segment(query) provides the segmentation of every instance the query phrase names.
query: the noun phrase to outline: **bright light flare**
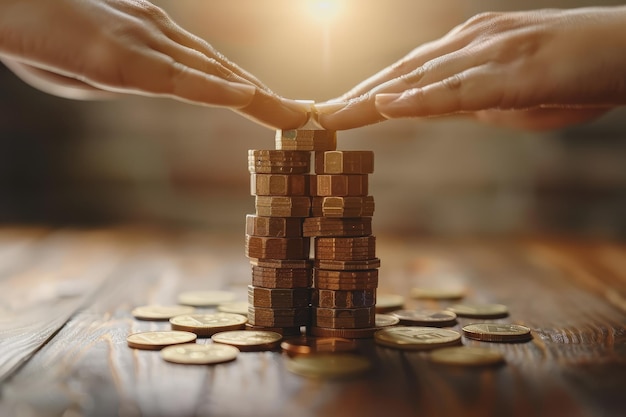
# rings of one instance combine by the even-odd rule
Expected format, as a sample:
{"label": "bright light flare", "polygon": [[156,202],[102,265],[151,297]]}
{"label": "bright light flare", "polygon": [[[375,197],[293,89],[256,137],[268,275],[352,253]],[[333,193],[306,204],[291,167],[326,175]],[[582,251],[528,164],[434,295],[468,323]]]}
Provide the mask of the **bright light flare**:
{"label": "bright light flare", "polygon": [[340,0],[308,0],[308,7],[310,15],[317,20],[324,21],[330,21],[339,13],[340,9]]}

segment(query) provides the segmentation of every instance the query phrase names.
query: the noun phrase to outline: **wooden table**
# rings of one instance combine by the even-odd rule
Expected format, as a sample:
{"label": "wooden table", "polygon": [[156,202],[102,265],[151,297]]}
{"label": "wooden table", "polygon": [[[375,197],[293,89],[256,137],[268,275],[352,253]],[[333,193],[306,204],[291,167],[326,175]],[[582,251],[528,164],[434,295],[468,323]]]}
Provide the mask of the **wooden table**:
{"label": "wooden table", "polygon": [[[163,362],[158,352],[133,350],[125,344],[129,333],[169,328],[169,324],[134,320],[130,309],[148,303],[174,304],[178,292],[194,289],[231,289],[243,300],[250,280],[249,264],[243,254],[243,236],[179,231],[161,231],[127,228],[96,230],[63,230],[5,227],[0,230],[0,416],[380,416],[626,416],[626,247],[615,243],[536,239],[504,240],[440,240],[378,236],[378,255],[382,260],[379,293],[407,294],[406,307],[446,307],[446,302],[412,300],[408,296],[411,287],[439,284],[461,284],[469,290],[465,301],[506,303],[510,310],[509,317],[494,321],[523,324],[532,328],[533,340],[524,344],[485,343],[463,339],[463,344],[487,346],[505,353],[506,364],[498,367],[468,368],[439,365],[429,361],[429,353],[403,351],[377,346],[370,340],[360,341],[360,352],[372,359],[373,370],[364,376],[341,380],[308,379],[288,372],[281,352],[241,353],[234,362],[212,366],[186,366]],[[477,320],[461,319],[455,329]]]}

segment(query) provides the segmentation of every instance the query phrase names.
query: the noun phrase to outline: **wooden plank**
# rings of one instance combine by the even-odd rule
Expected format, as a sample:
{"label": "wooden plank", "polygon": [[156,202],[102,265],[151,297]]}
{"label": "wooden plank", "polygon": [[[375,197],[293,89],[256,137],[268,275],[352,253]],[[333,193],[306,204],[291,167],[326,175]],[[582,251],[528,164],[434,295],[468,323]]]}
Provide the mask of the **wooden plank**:
{"label": "wooden plank", "polygon": [[[80,309],[5,385],[0,404],[0,415],[12,415],[19,411],[27,415],[141,415],[160,416],[183,415],[212,416],[378,416],[382,415],[475,416],[496,415],[519,416],[620,416],[625,404],[621,394],[626,382],[626,315],[604,295],[607,288],[615,288],[619,295],[624,272],[619,266],[625,251],[623,247],[534,240],[514,242],[400,240],[387,237],[378,237],[378,253],[382,260],[379,291],[407,294],[412,286],[448,281],[468,287],[467,301],[504,303],[510,307],[510,317],[492,321],[521,323],[532,327],[534,339],[529,343],[497,344],[464,340],[465,345],[487,346],[503,352],[508,362],[502,367],[479,369],[448,367],[431,363],[425,352],[405,352],[377,346],[370,340],[360,341],[360,352],[373,360],[373,371],[364,377],[334,381],[311,380],[289,373],[280,352],[243,353],[232,363],[213,366],[183,366],[163,362],[157,352],[131,350],[126,346],[125,337],[132,332],[168,328],[168,324],[136,321],[129,312],[137,304],[174,302],[177,292],[192,289],[234,289],[243,300],[250,273],[243,251],[243,237],[194,234],[167,234],[121,231],[108,244],[125,253],[88,305]],[[407,307],[446,307],[452,303],[407,299]],[[478,320],[461,318],[455,329]]]}

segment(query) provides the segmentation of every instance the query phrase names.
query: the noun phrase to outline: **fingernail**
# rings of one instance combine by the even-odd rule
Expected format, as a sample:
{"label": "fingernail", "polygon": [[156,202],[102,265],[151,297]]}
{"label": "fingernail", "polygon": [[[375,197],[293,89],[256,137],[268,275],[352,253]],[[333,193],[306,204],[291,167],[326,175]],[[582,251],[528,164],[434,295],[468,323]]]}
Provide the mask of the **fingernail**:
{"label": "fingernail", "polygon": [[314,104],[313,107],[315,113],[325,115],[334,113],[346,107],[348,103],[344,102],[336,102],[338,103],[324,102],[326,103]]}

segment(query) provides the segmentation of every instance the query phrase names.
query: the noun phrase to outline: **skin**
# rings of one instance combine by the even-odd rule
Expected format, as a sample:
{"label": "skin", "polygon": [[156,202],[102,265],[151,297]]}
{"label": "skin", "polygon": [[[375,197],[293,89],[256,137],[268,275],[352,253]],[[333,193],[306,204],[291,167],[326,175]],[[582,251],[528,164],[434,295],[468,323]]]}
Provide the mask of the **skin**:
{"label": "skin", "polygon": [[180,27],[161,9],[144,0],[0,0],[0,60],[17,75],[29,84],[51,94],[74,99],[100,99],[114,97],[124,94],[165,97],[196,104],[229,108],[266,127],[287,129],[301,127],[308,120],[310,105],[279,97],[253,76],[230,61],[206,42]]}
{"label": "skin", "polygon": [[418,47],[402,59],[374,75],[340,97],[315,106],[319,123],[326,128],[336,130],[355,128],[389,119],[412,117],[430,117],[462,113],[489,123],[524,129],[553,129],[591,120],[618,106],[626,104],[626,6],[556,10],[538,10],[525,12],[481,14],[456,27],[442,38]]}

